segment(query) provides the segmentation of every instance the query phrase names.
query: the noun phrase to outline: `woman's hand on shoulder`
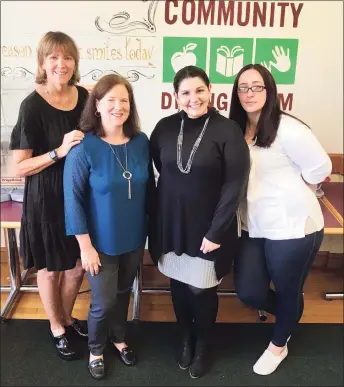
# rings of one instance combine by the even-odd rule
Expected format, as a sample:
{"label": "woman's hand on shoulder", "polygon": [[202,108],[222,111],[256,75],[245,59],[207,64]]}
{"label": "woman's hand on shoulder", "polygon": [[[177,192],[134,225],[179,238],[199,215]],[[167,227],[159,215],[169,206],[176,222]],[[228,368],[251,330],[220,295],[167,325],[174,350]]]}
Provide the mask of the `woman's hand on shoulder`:
{"label": "woman's hand on shoulder", "polygon": [[78,130],[74,130],[70,132],[65,134],[63,140],[62,144],[56,151],[59,158],[61,158],[65,157],[74,146],[78,145],[82,141],[84,137],[84,133],[82,131]]}

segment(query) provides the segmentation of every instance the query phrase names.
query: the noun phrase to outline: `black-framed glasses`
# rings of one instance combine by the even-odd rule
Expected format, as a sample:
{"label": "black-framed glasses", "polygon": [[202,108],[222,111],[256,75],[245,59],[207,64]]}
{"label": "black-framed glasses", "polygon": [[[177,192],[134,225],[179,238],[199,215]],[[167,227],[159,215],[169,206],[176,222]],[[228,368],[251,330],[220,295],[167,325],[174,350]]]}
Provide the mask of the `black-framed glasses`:
{"label": "black-framed glasses", "polygon": [[260,85],[255,85],[257,86],[247,87],[238,87],[238,93],[248,93],[249,89],[250,90],[253,92],[262,92],[267,87]]}

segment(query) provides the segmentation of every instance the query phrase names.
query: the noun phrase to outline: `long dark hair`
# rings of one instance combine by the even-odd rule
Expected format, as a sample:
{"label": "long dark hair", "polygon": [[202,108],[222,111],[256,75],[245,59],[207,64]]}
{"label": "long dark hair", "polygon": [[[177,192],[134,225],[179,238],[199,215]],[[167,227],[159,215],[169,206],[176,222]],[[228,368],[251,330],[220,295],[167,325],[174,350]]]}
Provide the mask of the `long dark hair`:
{"label": "long dark hair", "polygon": [[126,137],[132,138],[138,134],[140,130],[140,124],[132,87],[130,83],[124,78],[115,74],[111,74],[101,77],[94,87],[87,101],[80,120],[80,129],[85,132],[90,132],[100,137],[104,136],[104,130],[101,123],[101,118],[95,115],[97,109],[96,106],[96,101],[101,99],[115,86],[121,84],[125,86],[129,94],[130,110],[129,116],[123,126],[123,132]]}
{"label": "long dark hair", "polygon": [[284,112],[280,108],[280,104],[278,96],[276,83],[270,71],[260,64],[248,64],[241,69],[237,75],[233,86],[229,118],[237,122],[245,135],[247,120],[247,114],[240,103],[238,95],[238,84],[241,74],[248,70],[252,69],[258,71],[262,77],[266,88],[266,101],[262,109],[257,125],[255,136],[254,138],[256,146],[266,148],[270,147],[275,140],[280,122],[281,114],[289,116],[297,120],[308,127],[308,125],[296,117]]}
{"label": "long dark hair", "polygon": [[256,141],[255,145],[266,148],[271,146],[275,139],[280,121],[281,110],[278,98],[276,84],[270,72],[264,67],[258,64],[250,64],[245,66],[240,70],[235,79],[232,92],[231,103],[229,118],[237,122],[245,134],[247,119],[247,114],[240,103],[238,95],[238,84],[241,74],[248,70],[253,69],[259,72],[263,79],[266,90],[266,101],[262,109],[257,125],[255,136]]}

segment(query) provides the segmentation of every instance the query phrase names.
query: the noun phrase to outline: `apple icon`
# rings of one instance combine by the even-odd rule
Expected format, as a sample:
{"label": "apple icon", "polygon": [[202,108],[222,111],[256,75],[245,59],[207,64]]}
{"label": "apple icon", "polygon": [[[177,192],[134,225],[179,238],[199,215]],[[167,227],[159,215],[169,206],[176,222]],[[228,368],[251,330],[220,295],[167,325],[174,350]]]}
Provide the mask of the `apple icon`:
{"label": "apple icon", "polygon": [[171,58],[171,64],[175,73],[181,69],[187,66],[191,65],[195,66],[197,61],[196,55],[192,52],[197,46],[198,45],[194,43],[190,43],[183,47],[183,51],[181,52],[175,52]]}

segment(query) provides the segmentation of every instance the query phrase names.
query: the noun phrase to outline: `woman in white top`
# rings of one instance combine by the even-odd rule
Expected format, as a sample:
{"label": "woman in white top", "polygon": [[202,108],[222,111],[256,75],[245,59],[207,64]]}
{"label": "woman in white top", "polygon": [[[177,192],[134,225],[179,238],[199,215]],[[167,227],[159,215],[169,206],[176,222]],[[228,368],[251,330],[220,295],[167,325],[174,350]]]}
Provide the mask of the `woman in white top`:
{"label": "woman in white top", "polygon": [[[288,354],[287,341],[303,313],[303,285],[313,261],[320,247],[323,237],[324,220],[321,209],[312,186],[321,183],[331,172],[332,165],[330,159],[308,126],[298,119],[281,111],[275,82],[270,72],[259,64],[250,64],[241,69],[237,76],[233,86],[230,114],[229,118],[237,122],[242,129],[250,149],[251,167],[247,193],[247,202],[240,207],[243,228],[240,251],[235,263],[235,285],[238,296],[248,306],[266,311],[276,316],[272,339],[267,348],[253,367],[255,374],[266,375],[272,373]],[[270,288],[271,280],[274,285],[274,290]]]}

